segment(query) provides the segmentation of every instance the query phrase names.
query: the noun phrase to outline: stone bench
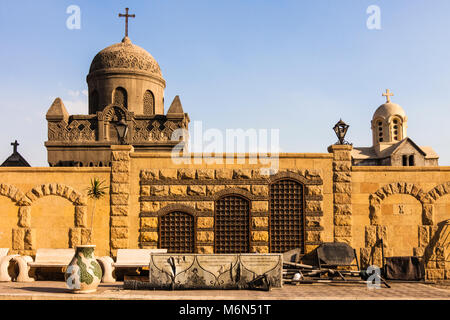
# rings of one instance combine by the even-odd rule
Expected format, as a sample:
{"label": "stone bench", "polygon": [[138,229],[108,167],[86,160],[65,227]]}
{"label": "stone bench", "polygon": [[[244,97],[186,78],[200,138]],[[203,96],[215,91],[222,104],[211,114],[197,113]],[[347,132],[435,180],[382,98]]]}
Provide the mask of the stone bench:
{"label": "stone bench", "polygon": [[63,268],[68,266],[75,254],[75,249],[37,249],[35,260],[28,256],[20,256],[13,258],[17,263],[19,267],[19,273],[17,278],[17,282],[31,282],[36,279],[29,277],[29,270],[33,267],[35,268],[46,267]]}
{"label": "stone bench", "polygon": [[118,249],[116,263],[112,258],[108,256],[101,257],[97,259],[101,266],[103,271],[102,280],[103,283],[113,283],[117,280],[113,276],[114,270],[118,268],[137,268],[148,267],[150,263],[150,255],[153,253],[167,253],[167,249]]}
{"label": "stone bench", "polygon": [[8,255],[9,249],[10,248],[0,248],[0,282],[10,282],[11,278],[8,272],[9,264],[10,266],[10,261],[19,255]]}

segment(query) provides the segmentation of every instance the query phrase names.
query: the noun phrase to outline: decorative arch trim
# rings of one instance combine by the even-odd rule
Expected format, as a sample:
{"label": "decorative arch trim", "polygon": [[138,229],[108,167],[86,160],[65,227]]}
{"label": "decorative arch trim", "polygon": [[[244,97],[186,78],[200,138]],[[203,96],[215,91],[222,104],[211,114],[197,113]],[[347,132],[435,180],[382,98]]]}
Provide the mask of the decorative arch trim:
{"label": "decorative arch trim", "polygon": [[15,203],[19,203],[17,204],[20,205],[20,201],[24,196],[24,195],[18,188],[13,185],[7,184],[0,184],[0,195],[8,198]]}
{"label": "decorative arch trim", "polygon": [[289,179],[294,180],[304,185],[313,184],[320,184],[323,182],[317,174],[311,174],[308,170],[306,174],[307,177],[301,175],[297,173],[287,171],[285,172],[279,172],[269,178],[269,184],[275,183],[276,182],[280,180]]}
{"label": "decorative arch trim", "polygon": [[173,212],[182,212],[190,215],[194,217],[198,216],[197,215],[197,212],[193,207],[185,205],[179,204],[173,204],[166,206],[161,209],[156,213],[158,217],[160,217]]}
{"label": "decorative arch trim", "polygon": [[113,121],[114,115],[115,117],[118,113],[120,115],[122,119],[129,121],[132,119],[133,112],[129,112],[127,109],[122,106],[113,103],[105,107],[104,110],[98,113],[98,119],[104,121],[109,121],[109,122]]}
{"label": "decorative arch trim", "polygon": [[405,120],[402,116],[398,114],[395,114],[388,117],[388,123],[391,124],[392,124],[394,120],[398,120],[402,123],[399,124],[403,125],[405,121]]}
{"label": "decorative arch trim", "polygon": [[413,184],[404,182],[399,182],[397,183],[392,183],[384,186],[369,196],[369,217],[372,225],[381,225],[381,202],[388,197],[392,195],[399,194],[405,194],[410,195],[415,198],[421,203],[422,207],[422,225],[433,225],[433,209],[432,202],[430,196],[426,193],[420,188]]}
{"label": "decorative arch trim", "polygon": [[436,201],[440,198],[446,195],[450,194],[450,182],[447,182],[437,186],[430,190],[427,194],[427,196],[431,203],[435,202]]}
{"label": "decorative arch trim", "polygon": [[229,188],[216,192],[213,197],[215,202],[216,201],[217,201],[224,197],[229,196],[239,196],[244,198],[248,201],[256,200],[254,199],[254,195],[252,195],[249,191],[239,188]]}
{"label": "decorative arch trim", "polygon": [[53,195],[62,197],[66,199],[72,203],[76,206],[87,206],[87,201],[86,197],[71,187],[61,184],[51,183],[53,184],[44,184],[36,187],[29,191],[21,200],[24,204],[31,205],[35,201],[41,197]]}
{"label": "decorative arch trim", "polygon": [[383,200],[392,195],[399,194],[405,194],[413,196],[415,198],[422,204],[429,202],[427,195],[421,188],[413,184],[404,182],[400,182],[396,183],[393,183],[386,185],[379,189],[377,191],[370,195],[369,199],[371,205],[375,205],[380,204]]}

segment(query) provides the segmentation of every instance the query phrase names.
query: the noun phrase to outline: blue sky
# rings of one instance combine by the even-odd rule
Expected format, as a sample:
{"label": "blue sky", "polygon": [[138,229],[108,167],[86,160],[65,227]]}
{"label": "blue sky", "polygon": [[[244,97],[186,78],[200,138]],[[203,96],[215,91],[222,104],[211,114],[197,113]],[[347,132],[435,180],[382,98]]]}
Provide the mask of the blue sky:
{"label": "blue sky", "polygon": [[[130,37],[134,43],[148,50],[159,62],[166,82],[166,111],[175,94],[180,96],[185,112],[189,113],[191,121],[202,120],[204,128],[280,129],[280,145],[284,152],[326,152],[328,146],[337,140],[331,128],[341,118],[351,126],[346,138],[356,146],[371,146],[370,120],[377,107],[386,100],[380,95],[389,87],[394,93],[393,101],[402,105],[408,116],[408,134],[418,145],[431,145],[440,156],[440,165],[450,165],[450,132],[447,128],[450,114],[450,0],[391,0],[387,1],[343,0],[290,1],[284,0],[229,0],[69,1],[53,0],[41,1],[3,0],[0,9],[0,108],[3,120],[0,129],[0,163],[12,153],[11,141],[20,140],[19,152],[34,166],[47,166],[45,143],[47,136],[45,114],[55,97],[61,97],[71,114],[87,113],[86,78],[91,61],[98,51],[123,39],[124,21],[116,16],[127,7],[138,16],[130,22]],[[81,7],[81,30],[66,29],[67,8],[70,4]],[[370,30],[366,27],[367,9],[371,4],[381,7],[381,30]]]}

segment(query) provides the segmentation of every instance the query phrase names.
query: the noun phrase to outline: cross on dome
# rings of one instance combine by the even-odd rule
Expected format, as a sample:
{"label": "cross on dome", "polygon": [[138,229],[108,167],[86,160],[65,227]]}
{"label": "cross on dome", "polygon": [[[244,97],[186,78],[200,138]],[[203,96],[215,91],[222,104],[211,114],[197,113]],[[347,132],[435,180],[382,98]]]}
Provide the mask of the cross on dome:
{"label": "cross on dome", "polygon": [[386,97],[387,100],[386,103],[390,103],[391,101],[391,96],[395,96],[394,95],[389,89],[386,89],[386,93],[383,93],[382,96]]}
{"label": "cross on dome", "polygon": [[128,14],[129,8],[125,8],[126,12],[125,14],[120,14],[119,12],[119,17],[125,17],[125,37],[128,37],[128,18],[134,18],[136,17],[135,14]]}

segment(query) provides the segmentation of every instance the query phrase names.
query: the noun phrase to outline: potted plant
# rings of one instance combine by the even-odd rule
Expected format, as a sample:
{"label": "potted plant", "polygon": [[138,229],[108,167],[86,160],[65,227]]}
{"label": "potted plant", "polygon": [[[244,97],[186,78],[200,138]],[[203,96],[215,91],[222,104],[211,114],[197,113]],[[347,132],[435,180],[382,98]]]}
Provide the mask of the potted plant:
{"label": "potted plant", "polygon": [[94,201],[93,210],[92,208],[90,231],[87,245],[80,245],[76,246],[76,252],[66,271],[65,276],[67,286],[75,293],[91,293],[96,291],[102,277],[102,270],[94,255],[95,245],[90,244],[93,231],[93,223],[96,204],[97,201],[105,196],[107,187],[103,185],[105,181],[101,181],[97,178],[92,178],[90,187],[87,190],[88,197]]}

